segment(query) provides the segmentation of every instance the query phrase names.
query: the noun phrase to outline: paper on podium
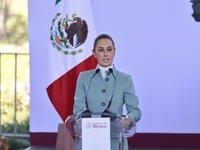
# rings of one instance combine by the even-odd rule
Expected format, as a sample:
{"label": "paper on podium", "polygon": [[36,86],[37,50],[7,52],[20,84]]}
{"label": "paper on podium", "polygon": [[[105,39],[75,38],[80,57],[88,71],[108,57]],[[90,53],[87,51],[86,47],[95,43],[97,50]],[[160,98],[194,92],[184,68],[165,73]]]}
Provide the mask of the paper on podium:
{"label": "paper on podium", "polygon": [[82,118],[82,150],[110,150],[110,118]]}

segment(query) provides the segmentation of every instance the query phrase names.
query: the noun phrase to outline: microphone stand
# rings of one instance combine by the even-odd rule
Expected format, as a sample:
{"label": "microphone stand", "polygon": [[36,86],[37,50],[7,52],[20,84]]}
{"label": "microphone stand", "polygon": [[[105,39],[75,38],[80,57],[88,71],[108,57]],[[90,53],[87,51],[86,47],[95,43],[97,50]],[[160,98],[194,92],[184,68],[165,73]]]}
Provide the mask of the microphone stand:
{"label": "microphone stand", "polygon": [[109,109],[105,109],[102,113],[101,116],[102,118],[106,117],[110,118],[111,121],[113,121],[120,117],[120,115]]}
{"label": "microphone stand", "polygon": [[79,113],[78,112],[78,116],[80,116],[82,118],[91,118],[91,114],[92,112],[87,108],[84,109],[84,110]]}
{"label": "microphone stand", "polygon": [[100,69],[97,69],[95,72],[95,73],[90,79],[86,93],[85,97],[85,101],[86,107],[84,110],[77,114],[82,118],[91,118],[91,113],[92,113],[89,109],[87,100],[87,96],[91,82],[93,78],[96,74],[100,72]]}

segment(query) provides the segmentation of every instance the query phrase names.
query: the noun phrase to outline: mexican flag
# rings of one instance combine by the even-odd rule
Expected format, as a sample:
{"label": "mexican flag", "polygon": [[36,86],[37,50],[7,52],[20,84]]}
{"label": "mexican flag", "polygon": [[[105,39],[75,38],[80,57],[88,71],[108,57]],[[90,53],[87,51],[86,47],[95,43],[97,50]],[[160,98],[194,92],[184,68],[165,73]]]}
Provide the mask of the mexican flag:
{"label": "mexican flag", "polygon": [[73,110],[74,96],[77,78],[80,72],[85,70],[92,69],[96,67],[96,59],[92,55],[92,50],[93,42],[96,36],[95,31],[89,0],[56,0],[54,12],[52,15],[52,19],[50,22],[50,29],[48,51],[47,50],[48,56],[48,71],[49,85],[46,90],[49,98],[51,102],[64,122],[68,115],[71,115]]}
{"label": "mexican flag", "polygon": [[[29,1],[29,5],[28,9],[29,13],[29,34],[31,71],[32,97],[32,103],[31,114],[39,113],[40,117],[43,112],[35,112],[43,108],[46,109],[43,104],[46,100],[51,102],[56,111],[64,122],[67,117],[72,114],[73,108],[75,90],[77,78],[80,72],[83,71],[95,68],[97,63],[95,58],[92,55],[93,42],[96,36],[94,24],[89,0],[61,0],[43,1],[36,0],[32,1]],[[31,121],[32,122],[37,119],[35,115]],[[45,92],[47,98],[42,97]],[[36,128],[37,124],[33,123]]]}

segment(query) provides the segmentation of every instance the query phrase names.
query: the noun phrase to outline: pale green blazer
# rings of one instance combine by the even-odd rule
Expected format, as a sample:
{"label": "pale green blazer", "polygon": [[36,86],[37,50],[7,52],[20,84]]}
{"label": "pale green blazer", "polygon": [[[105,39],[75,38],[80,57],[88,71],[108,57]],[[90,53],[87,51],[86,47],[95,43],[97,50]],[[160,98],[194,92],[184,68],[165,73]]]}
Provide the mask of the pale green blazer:
{"label": "pale green blazer", "polygon": [[[94,113],[100,113],[107,108],[109,102],[113,94],[112,102],[110,108],[113,111],[118,114],[122,114],[123,112],[123,105],[125,104],[127,110],[127,114],[131,119],[133,123],[134,124],[140,120],[141,116],[141,112],[138,106],[139,102],[138,98],[135,94],[135,90],[131,76],[125,73],[121,72],[117,70],[113,66],[113,74],[108,71],[107,70],[105,78],[104,80],[100,72],[95,75],[92,79],[90,84],[89,89],[88,88],[89,82],[91,78],[95,73],[95,71],[97,68],[93,70],[82,72],[79,75],[77,82],[74,100],[74,107],[73,111],[74,115],[76,115],[84,109],[86,108],[85,102],[86,98],[86,91],[88,90],[87,97],[87,101],[89,109]],[[126,149],[128,149],[127,140],[125,140],[125,145]],[[113,145],[113,140],[112,142],[112,146],[111,146],[113,150],[116,150]],[[114,91],[113,93],[113,89],[114,87]]]}

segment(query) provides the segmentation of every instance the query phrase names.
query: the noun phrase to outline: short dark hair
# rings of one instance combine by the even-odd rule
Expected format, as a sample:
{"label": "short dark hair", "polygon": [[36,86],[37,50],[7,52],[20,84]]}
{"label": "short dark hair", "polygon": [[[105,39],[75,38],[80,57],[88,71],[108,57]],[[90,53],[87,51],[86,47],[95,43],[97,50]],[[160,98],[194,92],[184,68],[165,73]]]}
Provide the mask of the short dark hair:
{"label": "short dark hair", "polygon": [[106,34],[100,34],[99,37],[98,35],[94,41],[93,50],[95,50],[95,47],[97,43],[100,39],[107,39],[111,40],[112,43],[115,48],[115,44],[114,41],[110,35]]}

